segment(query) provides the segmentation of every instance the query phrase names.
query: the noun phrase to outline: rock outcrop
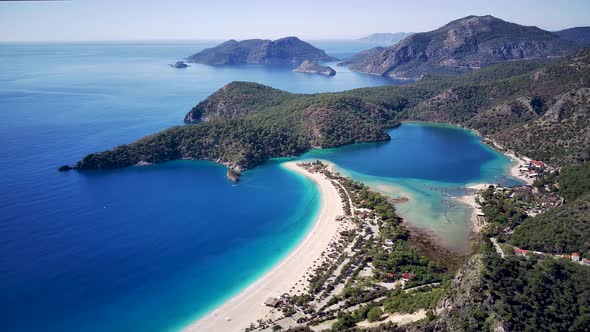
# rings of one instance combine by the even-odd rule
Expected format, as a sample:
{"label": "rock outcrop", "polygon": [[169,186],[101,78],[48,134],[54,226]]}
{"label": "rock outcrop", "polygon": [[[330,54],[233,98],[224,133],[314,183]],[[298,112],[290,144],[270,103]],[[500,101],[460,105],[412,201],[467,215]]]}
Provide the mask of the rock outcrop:
{"label": "rock outcrop", "polygon": [[190,67],[183,61],[177,61],[176,63],[172,64],[170,64],[171,67],[179,69]]}
{"label": "rock outcrop", "polygon": [[336,75],[336,71],[332,68],[328,66],[323,66],[311,61],[307,60],[300,65],[300,66],[293,70],[295,72],[307,73],[314,74],[319,74],[328,76],[332,76]]}

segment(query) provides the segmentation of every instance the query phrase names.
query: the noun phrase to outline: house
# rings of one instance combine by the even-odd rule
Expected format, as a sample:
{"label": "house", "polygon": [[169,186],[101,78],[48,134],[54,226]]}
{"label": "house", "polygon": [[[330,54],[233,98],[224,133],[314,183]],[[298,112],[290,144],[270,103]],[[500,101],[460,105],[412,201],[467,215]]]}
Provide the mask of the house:
{"label": "house", "polygon": [[514,251],[514,253],[517,255],[526,256],[528,254],[528,250],[517,248],[515,246]]}
{"label": "house", "polygon": [[572,261],[580,261],[581,257],[579,253],[575,253],[575,252],[571,254],[571,257]]}
{"label": "house", "polygon": [[390,279],[394,279],[395,275],[392,273],[386,273],[386,278],[392,280]]}
{"label": "house", "polygon": [[540,168],[544,167],[544,163],[540,161],[534,160],[532,160],[531,163],[536,167]]}
{"label": "house", "polygon": [[564,259],[569,259],[567,260],[571,259],[571,256],[567,254],[562,254],[562,256],[560,256]]}
{"label": "house", "polygon": [[589,265],[590,265],[590,259],[584,258],[583,258],[581,262],[584,264]]}
{"label": "house", "polygon": [[410,273],[405,273],[402,275],[402,279],[407,281],[412,279],[415,277]]}
{"label": "house", "polygon": [[276,298],[272,297],[270,297],[263,303],[267,306],[272,307],[277,307],[277,306],[280,302],[280,300]]}
{"label": "house", "polygon": [[476,216],[478,225],[484,225],[486,221],[484,212],[478,211]]}

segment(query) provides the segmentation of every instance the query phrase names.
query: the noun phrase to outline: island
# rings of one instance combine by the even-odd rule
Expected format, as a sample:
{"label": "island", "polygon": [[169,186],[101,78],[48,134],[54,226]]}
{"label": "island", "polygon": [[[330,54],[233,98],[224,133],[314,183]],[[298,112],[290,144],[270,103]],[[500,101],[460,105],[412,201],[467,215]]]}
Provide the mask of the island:
{"label": "island", "polygon": [[183,61],[177,61],[176,63],[172,64],[169,65],[174,68],[181,69],[189,67],[190,66]]}
{"label": "island", "polygon": [[296,67],[307,60],[312,61],[336,61],[337,59],[328,55],[323,51],[296,37],[286,37],[281,39],[273,40],[253,39],[240,41],[230,40],[223,43],[212,48],[205,49],[188,57],[186,61],[197,63],[220,66],[225,65],[249,65],[253,64],[266,65],[272,65]]}
{"label": "island", "polygon": [[323,66],[311,61],[307,60],[300,65],[300,66],[292,71],[296,72],[325,75],[328,76],[332,76],[336,75],[336,71],[332,68],[328,66]]}

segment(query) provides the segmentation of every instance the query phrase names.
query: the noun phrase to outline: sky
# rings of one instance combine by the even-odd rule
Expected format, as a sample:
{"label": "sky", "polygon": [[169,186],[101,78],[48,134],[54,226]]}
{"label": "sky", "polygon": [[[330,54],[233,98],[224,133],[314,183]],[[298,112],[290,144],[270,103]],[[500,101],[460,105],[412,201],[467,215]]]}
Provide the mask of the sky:
{"label": "sky", "polygon": [[570,27],[590,25],[590,0],[469,0],[465,1],[451,0],[296,0],[210,0],[206,1],[172,0],[82,0],[60,1],[0,1],[0,42],[24,41],[173,40],[269,38],[274,39],[286,36],[295,36],[310,40],[335,39],[356,39],[375,32],[417,32],[433,30],[455,19],[470,15],[492,15],[505,20],[525,25],[533,25],[548,30],[558,30]]}

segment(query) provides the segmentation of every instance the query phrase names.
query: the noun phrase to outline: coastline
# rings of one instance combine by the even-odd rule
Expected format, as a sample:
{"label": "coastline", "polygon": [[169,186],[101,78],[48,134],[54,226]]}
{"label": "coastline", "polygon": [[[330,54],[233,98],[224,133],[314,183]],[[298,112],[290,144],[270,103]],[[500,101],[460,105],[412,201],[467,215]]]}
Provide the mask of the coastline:
{"label": "coastline", "polygon": [[206,331],[242,331],[250,325],[260,319],[265,320],[271,318],[276,314],[283,315],[277,309],[264,305],[265,300],[270,297],[280,298],[281,294],[302,294],[306,292],[304,288],[307,273],[311,271],[317,261],[322,259],[322,254],[329,246],[333,239],[345,226],[341,223],[336,221],[336,216],[344,214],[341,198],[338,191],[324,175],[319,173],[310,173],[298,166],[295,161],[282,163],[282,166],[290,171],[298,173],[315,182],[320,192],[321,202],[318,214],[311,229],[301,242],[282,260],[275,266],[252,284],[202,318],[186,327],[182,330],[187,332]]}
{"label": "coastline", "polygon": [[471,227],[472,234],[478,234],[485,225],[485,223],[478,222],[477,213],[481,211],[481,207],[479,205],[476,201],[476,197],[479,196],[479,191],[487,188],[489,184],[480,183],[466,187],[475,192],[466,195],[455,197],[455,200],[463,204],[468,206],[471,211],[469,219]]}

